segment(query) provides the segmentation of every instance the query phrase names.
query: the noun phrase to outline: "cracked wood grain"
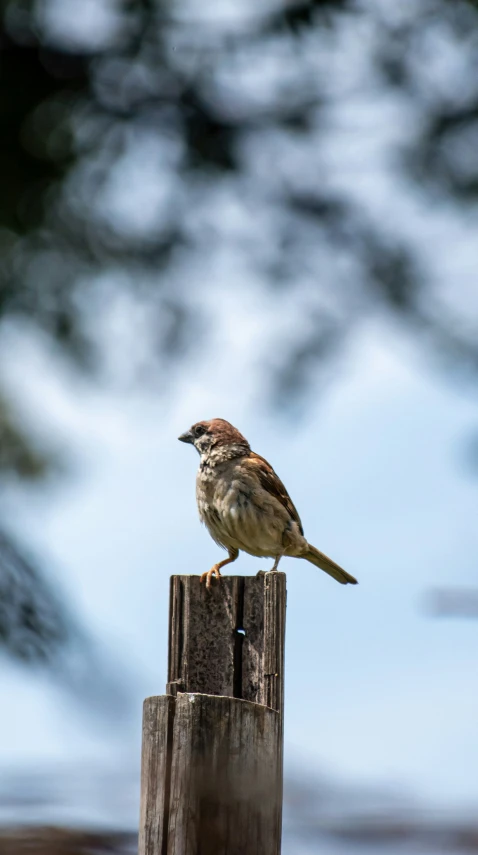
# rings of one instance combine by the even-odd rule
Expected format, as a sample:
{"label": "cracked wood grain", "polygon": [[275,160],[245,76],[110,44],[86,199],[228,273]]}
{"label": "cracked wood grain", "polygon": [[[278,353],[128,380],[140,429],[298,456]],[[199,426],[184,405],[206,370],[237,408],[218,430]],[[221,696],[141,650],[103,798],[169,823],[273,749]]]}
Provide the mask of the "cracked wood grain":
{"label": "cracked wood grain", "polygon": [[[281,730],[279,713],[265,706],[233,698],[192,693],[186,694],[179,693],[176,697],[149,698],[146,703],[145,716],[150,723],[145,729],[147,747],[143,749],[143,781],[147,781],[147,794],[141,802],[141,821],[149,825],[147,833],[140,832],[139,855],[280,855],[281,801],[280,756]],[[174,710],[169,756],[166,735],[171,704]]]}
{"label": "cracked wood grain", "polygon": [[286,579],[283,573],[261,573],[254,577],[227,576],[208,590],[200,582],[198,576],[172,576],[171,585],[169,638],[168,693],[185,692],[197,692],[240,698],[269,706],[283,714],[285,621],[286,603]]}
{"label": "cracked wood grain", "polygon": [[196,575],[171,577],[167,696],[148,698],[144,703],[139,855],[280,855],[282,792],[284,657],[286,594],[285,575],[260,573],[254,577],[226,576],[208,591]]}

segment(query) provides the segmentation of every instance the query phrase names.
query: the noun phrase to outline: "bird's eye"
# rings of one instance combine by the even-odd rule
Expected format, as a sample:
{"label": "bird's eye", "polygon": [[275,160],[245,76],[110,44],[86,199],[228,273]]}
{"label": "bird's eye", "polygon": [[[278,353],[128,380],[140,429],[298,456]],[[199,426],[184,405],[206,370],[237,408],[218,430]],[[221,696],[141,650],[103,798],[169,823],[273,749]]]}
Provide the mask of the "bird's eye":
{"label": "bird's eye", "polygon": [[195,438],[197,438],[201,436],[205,433],[205,429],[206,430],[204,426],[199,425],[195,427],[194,432]]}

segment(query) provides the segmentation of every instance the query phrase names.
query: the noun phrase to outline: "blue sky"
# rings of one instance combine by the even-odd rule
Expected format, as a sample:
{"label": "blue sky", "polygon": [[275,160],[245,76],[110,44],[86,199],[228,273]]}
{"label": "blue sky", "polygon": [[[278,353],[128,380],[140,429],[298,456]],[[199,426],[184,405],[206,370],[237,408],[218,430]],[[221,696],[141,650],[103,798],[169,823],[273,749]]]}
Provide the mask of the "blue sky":
{"label": "blue sky", "polygon": [[[5,769],[83,768],[97,782],[80,795],[74,787],[60,817],[137,825],[141,703],[145,696],[165,691],[169,574],[202,572],[218,559],[218,549],[198,522],[194,494],[196,452],[177,442],[177,435],[198,419],[221,416],[235,423],[284,480],[302,518],[308,539],[359,578],[360,586],[344,588],[304,561],[284,560],[288,589],[285,734],[286,768],[320,774],[351,785],[390,788],[431,806],[477,810],[478,797],[477,683],[475,679],[478,622],[434,619],[424,609],[427,591],[440,586],[478,587],[477,480],[464,467],[464,446],[478,424],[478,405],[470,387],[440,373],[424,350],[374,304],[350,336],[345,353],[322,388],[312,384],[307,409],[280,416],[267,411],[265,368],[281,361],[283,340],[297,339],[308,310],[324,302],[341,316],[356,299],[354,267],[324,245],[314,246],[312,273],[289,292],[276,290],[275,301],[236,253],[241,244],[265,259],[276,213],[267,206],[251,213],[243,189],[225,181],[194,224],[220,236],[209,257],[177,276],[188,276],[197,312],[215,316],[197,359],[165,373],[152,391],[112,391],[114,384],[90,385],[68,371],[47,344],[17,327],[2,339],[2,378],[28,423],[69,450],[73,470],[65,481],[32,495],[13,489],[1,506],[9,524],[37,550],[89,629],[125,675],[134,713],[129,723],[95,723],[45,679],[3,663],[0,690],[0,765]],[[445,316],[451,305],[456,323],[470,323],[476,307],[476,211],[435,203],[405,182],[397,167],[399,146],[407,142],[421,116],[372,77],[370,59],[377,37],[374,15],[344,19],[338,38],[307,43],[309,71],[325,77],[332,106],[321,114],[319,133],[303,148],[293,136],[252,139],[247,154],[264,187],[292,178],[299,187],[320,180],[326,191],[352,198],[372,221],[389,224],[390,234],[409,240],[425,265]],[[123,159],[107,201],[126,230],[158,215],[153,196],[164,194],[165,161],[133,140],[131,160]],[[126,374],[137,351],[147,307],[129,303],[118,281],[106,281],[101,305],[86,306],[109,353],[108,371]],[[432,69],[436,86],[460,86],[459,57],[448,54]],[[233,572],[251,574],[267,567],[267,562],[242,555]],[[59,4],[53,2],[50,26],[77,30],[76,16],[58,16]],[[113,801],[98,781],[109,770],[121,786]],[[90,4],[81,24],[91,38],[91,20],[101,29],[96,4]],[[258,97],[272,82],[265,74],[249,81]],[[413,4],[397,11],[379,1],[381,14],[413,15]],[[293,71],[272,54],[264,59],[272,71]],[[178,281],[161,283],[173,291]]]}
{"label": "blue sky", "polygon": [[[197,454],[176,441],[177,434],[199,418],[221,415],[236,423],[256,449],[273,463],[299,508],[308,538],[360,578],[358,588],[342,588],[305,561],[284,560],[288,589],[286,680],[286,759],[291,768],[302,766],[350,783],[395,787],[436,805],[470,807],[478,801],[476,723],[478,688],[473,679],[478,623],[430,618],[423,606],[428,589],[452,585],[475,586],[478,546],[476,507],[478,484],[461,465],[461,450],[478,417],[475,401],[440,380],[401,336],[373,322],[358,334],[336,380],[301,421],[267,416],[253,403],[247,384],[227,383],[227,375],[238,377],[248,357],[248,341],[231,341],[219,364],[210,359],[184,375],[176,390],[156,400],[136,394],[128,397],[89,391],[54,369],[47,352],[33,362],[31,345],[18,349],[9,374],[30,402],[31,413],[41,406],[41,421],[69,442],[75,453],[76,476],[43,496],[11,498],[11,522],[48,561],[84,622],[113,654],[128,676],[135,719],[117,731],[98,727],[78,713],[46,682],[10,668],[0,688],[1,725],[9,737],[0,748],[2,764],[93,763],[95,768],[121,768],[126,783],[136,776],[139,759],[141,702],[144,696],[165,691],[168,583],[170,573],[202,572],[216,560],[218,549],[198,522],[193,493]],[[254,573],[267,566],[264,561],[241,555],[237,573]],[[127,814],[133,822],[137,805],[132,791]]]}

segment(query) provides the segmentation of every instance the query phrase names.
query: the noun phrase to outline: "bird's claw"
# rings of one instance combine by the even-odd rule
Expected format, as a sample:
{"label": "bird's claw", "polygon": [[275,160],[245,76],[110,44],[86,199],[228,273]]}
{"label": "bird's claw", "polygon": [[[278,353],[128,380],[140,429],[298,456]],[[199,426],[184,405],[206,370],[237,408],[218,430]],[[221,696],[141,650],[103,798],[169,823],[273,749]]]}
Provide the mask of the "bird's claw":
{"label": "bird's claw", "polygon": [[203,573],[200,578],[200,583],[203,583],[205,581],[207,589],[211,587],[211,581],[213,576],[216,576],[217,580],[220,581],[222,577],[219,569],[215,564],[210,570]]}

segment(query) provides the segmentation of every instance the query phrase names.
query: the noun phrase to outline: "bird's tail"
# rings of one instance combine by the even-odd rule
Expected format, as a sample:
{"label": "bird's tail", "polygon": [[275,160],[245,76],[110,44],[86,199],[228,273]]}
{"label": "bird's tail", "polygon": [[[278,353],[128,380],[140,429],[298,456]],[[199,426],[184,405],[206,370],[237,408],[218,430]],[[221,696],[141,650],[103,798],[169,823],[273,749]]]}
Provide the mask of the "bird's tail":
{"label": "bird's tail", "polygon": [[307,553],[301,556],[330,575],[341,584],[357,584],[357,580],[324,554],[309,543]]}

